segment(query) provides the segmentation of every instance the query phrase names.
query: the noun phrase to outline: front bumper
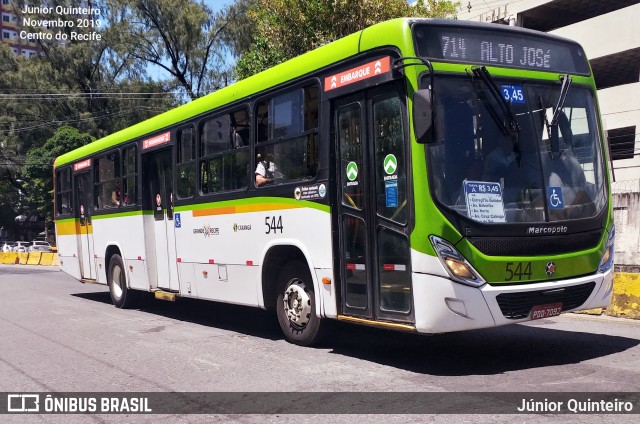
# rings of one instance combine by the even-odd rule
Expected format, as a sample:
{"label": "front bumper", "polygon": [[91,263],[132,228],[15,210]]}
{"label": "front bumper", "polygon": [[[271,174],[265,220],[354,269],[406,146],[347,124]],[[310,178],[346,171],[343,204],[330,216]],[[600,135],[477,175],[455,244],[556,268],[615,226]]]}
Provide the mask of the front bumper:
{"label": "front bumper", "polygon": [[[604,273],[597,273],[592,275],[568,279],[522,285],[498,285],[492,286],[488,284],[478,288],[463,285],[441,276],[418,273],[413,273],[413,284],[416,332],[425,333],[439,333],[483,328],[530,321],[530,305],[563,302],[563,312],[596,308],[609,306],[613,285],[613,268]],[[505,298],[520,301],[517,314],[505,307]],[[570,305],[567,310],[564,305]]]}

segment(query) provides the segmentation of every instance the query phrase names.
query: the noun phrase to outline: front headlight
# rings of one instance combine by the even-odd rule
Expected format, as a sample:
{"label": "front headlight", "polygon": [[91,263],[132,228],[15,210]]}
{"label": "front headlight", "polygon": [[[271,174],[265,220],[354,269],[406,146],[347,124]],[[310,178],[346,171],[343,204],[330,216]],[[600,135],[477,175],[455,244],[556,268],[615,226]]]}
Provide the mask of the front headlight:
{"label": "front headlight", "polygon": [[612,225],[611,229],[609,232],[606,248],[604,253],[601,259],[599,267],[599,272],[605,272],[609,270],[613,266],[614,260],[614,252],[615,230],[615,225]]}
{"label": "front headlight", "polygon": [[437,254],[439,259],[450,276],[452,280],[464,284],[476,287],[483,286],[486,282],[464,257],[457,250],[453,245],[441,238],[433,235],[429,238]]}

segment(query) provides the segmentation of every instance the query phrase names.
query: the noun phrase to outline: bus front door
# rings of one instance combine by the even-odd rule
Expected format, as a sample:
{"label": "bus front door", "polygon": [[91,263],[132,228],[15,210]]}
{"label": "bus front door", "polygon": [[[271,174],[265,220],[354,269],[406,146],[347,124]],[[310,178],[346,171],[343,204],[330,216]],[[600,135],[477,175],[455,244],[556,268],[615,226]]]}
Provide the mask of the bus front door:
{"label": "bus front door", "polygon": [[153,213],[145,218],[145,232],[147,251],[147,256],[152,256],[149,261],[151,286],[174,292],[179,292],[179,283],[178,279],[173,206],[173,191],[172,152],[170,148],[164,150],[143,154],[143,174],[142,178],[143,184],[143,208],[147,210],[151,209]]}
{"label": "bus front door", "polygon": [[333,101],[333,131],[337,160],[336,178],[337,184],[334,214],[334,233],[340,236],[334,241],[335,267],[340,278],[341,309],[343,314],[368,319],[410,323],[414,322],[411,281],[407,184],[408,167],[406,159],[408,154],[406,122],[400,87],[394,83],[384,87],[373,89]]}
{"label": "bus front door", "polygon": [[76,228],[79,262],[82,279],[89,280],[96,280],[96,264],[93,239],[92,221],[91,214],[92,208],[91,193],[93,192],[91,174],[89,171],[74,175],[74,181],[76,193],[76,208],[75,212],[76,216]]}

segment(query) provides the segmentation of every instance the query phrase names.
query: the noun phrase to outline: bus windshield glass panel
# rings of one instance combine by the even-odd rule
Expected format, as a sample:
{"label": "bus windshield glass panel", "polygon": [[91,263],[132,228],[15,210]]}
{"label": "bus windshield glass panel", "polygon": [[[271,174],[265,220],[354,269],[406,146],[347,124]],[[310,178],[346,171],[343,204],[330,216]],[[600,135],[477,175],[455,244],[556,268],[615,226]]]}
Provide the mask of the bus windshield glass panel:
{"label": "bus windshield glass panel", "polygon": [[[511,110],[519,131],[508,131],[503,123],[507,120],[505,109],[500,109],[499,98],[487,94],[488,88],[479,78],[444,76],[436,78],[434,91],[438,118],[436,123],[437,141],[426,146],[432,189],[439,204],[475,221],[486,223],[521,223],[557,221],[595,217],[606,204],[604,165],[592,91],[573,83],[569,89],[565,101],[556,112],[561,84],[557,82],[539,82],[493,79]],[[424,88],[429,84],[428,76],[420,82]]]}
{"label": "bus windshield glass panel", "polygon": [[587,60],[582,48],[576,43],[554,39],[516,31],[503,29],[499,27],[494,30],[477,29],[454,27],[443,27],[427,25],[416,25],[414,31],[417,50],[420,56],[443,61],[506,67],[574,74],[589,75],[590,71]]}

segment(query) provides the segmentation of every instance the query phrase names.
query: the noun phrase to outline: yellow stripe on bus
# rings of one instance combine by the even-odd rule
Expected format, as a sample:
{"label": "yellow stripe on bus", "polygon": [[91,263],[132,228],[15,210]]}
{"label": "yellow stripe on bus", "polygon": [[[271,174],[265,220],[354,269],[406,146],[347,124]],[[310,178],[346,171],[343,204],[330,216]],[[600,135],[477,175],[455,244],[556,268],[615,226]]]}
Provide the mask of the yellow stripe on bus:
{"label": "yellow stripe on bus", "polygon": [[79,221],[66,221],[62,222],[56,222],[56,229],[58,235],[70,235],[85,234],[87,233],[92,234],[93,232],[92,226],[93,225],[89,224],[87,229],[85,229],[81,226]]}
{"label": "yellow stripe on bus", "polygon": [[222,207],[205,209],[193,210],[193,216],[197,217],[230,214],[241,213],[258,212],[289,209],[300,208],[305,207],[300,205],[295,205],[276,203],[270,204],[266,203],[264,204],[254,204]]}

